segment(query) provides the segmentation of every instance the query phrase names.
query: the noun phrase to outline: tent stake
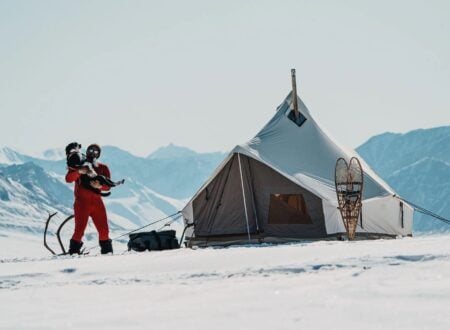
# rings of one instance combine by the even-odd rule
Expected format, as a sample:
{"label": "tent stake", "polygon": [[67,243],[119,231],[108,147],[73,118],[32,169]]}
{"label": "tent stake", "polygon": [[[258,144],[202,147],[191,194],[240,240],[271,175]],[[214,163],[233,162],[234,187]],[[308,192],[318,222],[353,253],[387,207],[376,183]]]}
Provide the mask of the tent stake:
{"label": "tent stake", "polygon": [[298,106],[297,95],[296,76],[296,70],[291,68],[292,91],[292,102],[295,118],[296,122],[298,122],[299,118]]}

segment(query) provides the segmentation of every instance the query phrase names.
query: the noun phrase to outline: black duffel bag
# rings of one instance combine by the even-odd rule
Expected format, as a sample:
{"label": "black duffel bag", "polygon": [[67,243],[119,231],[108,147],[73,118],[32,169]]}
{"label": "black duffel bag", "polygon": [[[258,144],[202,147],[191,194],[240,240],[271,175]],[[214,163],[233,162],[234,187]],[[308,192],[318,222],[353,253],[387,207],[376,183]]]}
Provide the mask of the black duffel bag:
{"label": "black duffel bag", "polygon": [[161,250],[176,249],[180,248],[179,244],[177,239],[175,230],[169,230],[165,231],[155,232],[157,231],[145,232],[133,233],[129,235],[128,251],[132,250],[142,252],[146,250],[150,251],[155,250]]}

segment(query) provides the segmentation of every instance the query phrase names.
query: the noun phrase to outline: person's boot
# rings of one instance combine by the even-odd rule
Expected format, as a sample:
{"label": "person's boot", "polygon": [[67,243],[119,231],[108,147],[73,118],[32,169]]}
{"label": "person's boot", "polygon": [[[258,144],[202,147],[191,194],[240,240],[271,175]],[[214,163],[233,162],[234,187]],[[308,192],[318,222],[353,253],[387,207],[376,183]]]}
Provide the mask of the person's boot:
{"label": "person's boot", "polygon": [[111,253],[112,255],[113,251],[112,244],[112,240],[110,239],[106,240],[100,240],[99,242],[101,249],[101,254],[106,254]]}
{"label": "person's boot", "polygon": [[69,249],[68,253],[71,255],[76,254],[81,254],[81,248],[83,244],[84,243],[80,241],[76,241],[72,239],[70,241]]}

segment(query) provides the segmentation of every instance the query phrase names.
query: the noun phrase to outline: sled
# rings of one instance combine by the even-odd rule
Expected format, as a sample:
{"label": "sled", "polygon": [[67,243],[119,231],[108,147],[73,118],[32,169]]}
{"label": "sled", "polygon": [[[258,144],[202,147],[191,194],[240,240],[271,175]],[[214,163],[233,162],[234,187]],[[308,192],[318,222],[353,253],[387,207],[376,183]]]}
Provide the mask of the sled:
{"label": "sled", "polygon": [[55,213],[49,214],[45,224],[44,235],[44,245],[46,249],[50,251],[53,255],[64,255],[68,254],[60,237],[61,231],[65,224],[74,218],[74,214],[69,216],[61,223],[56,232],[57,239],[62,252],[61,253],[57,253],[52,249],[51,249],[47,243],[47,237],[48,227],[51,220],[57,213],[56,211]]}
{"label": "sled", "polygon": [[[111,239],[113,241],[128,235],[129,236],[128,249],[137,251],[154,250],[159,250],[176,249],[180,248],[180,244],[183,240],[184,235],[187,228],[193,226],[193,224],[187,224],[184,229],[179,243],[176,237],[176,232],[173,230],[169,230],[161,231],[162,228],[169,226],[181,216],[181,211],[177,211],[177,212],[147,224],[141,227],[128,232]],[[60,236],[62,228],[71,220],[74,219],[74,215],[68,216],[59,226],[56,232],[58,242],[61,249],[61,253],[57,253],[51,248],[49,246],[47,242],[47,234],[50,221],[57,213],[57,212],[50,214],[49,215],[45,223],[44,234],[44,247],[54,255],[67,255],[68,253],[63,244]],[[171,220],[165,223],[163,227],[157,231],[145,232],[136,232],[170,218],[173,218]],[[88,254],[92,248],[81,250],[81,254]]]}
{"label": "sled", "polygon": [[346,231],[349,240],[354,240],[357,226],[362,204],[363,178],[363,171],[360,162],[355,156],[350,159],[349,165],[343,158],[339,158],[336,163],[335,172],[335,184],[337,197],[339,208]]}

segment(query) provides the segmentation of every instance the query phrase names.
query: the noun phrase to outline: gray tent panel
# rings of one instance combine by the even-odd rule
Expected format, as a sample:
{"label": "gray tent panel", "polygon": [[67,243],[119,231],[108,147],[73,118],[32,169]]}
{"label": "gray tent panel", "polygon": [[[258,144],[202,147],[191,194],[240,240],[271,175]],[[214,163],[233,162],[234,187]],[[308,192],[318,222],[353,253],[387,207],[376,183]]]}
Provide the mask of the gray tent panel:
{"label": "gray tent panel", "polygon": [[264,236],[300,238],[319,237],[325,237],[326,233],[321,199],[305,189],[292,182],[264,164],[247,156],[235,154],[215,177],[197,196],[193,201],[193,217],[195,225],[195,237],[209,237],[231,235],[256,234],[260,233]]}
{"label": "gray tent panel", "polygon": [[[250,188],[247,183],[246,176],[243,168],[243,181],[241,181],[239,162],[238,156],[234,155],[217,175],[201,193],[197,196],[193,202],[193,210],[195,227],[194,228],[196,236],[211,236],[248,234],[248,228],[252,234],[256,232],[255,216],[252,208],[249,208],[251,201]],[[242,184],[244,184],[244,194],[242,192]],[[244,195],[246,205],[244,208]],[[247,217],[245,212],[247,206]]]}
{"label": "gray tent panel", "polygon": [[[262,231],[264,231],[264,236],[279,237],[302,238],[323,237],[327,236],[322,205],[322,200],[307,190],[292,182],[274,170],[263,164],[251,158],[245,157],[250,169],[253,184],[253,188],[258,218]],[[296,200],[301,199],[304,208],[303,212],[292,212],[292,207],[287,206],[274,213],[280,204],[288,204],[284,202],[274,204],[284,196]],[[296,223],[296,221],[286,221],[290,218],[294,217],[300,221],[304,218],[298,213],[304,213],[309,220],[305,223]]]}

